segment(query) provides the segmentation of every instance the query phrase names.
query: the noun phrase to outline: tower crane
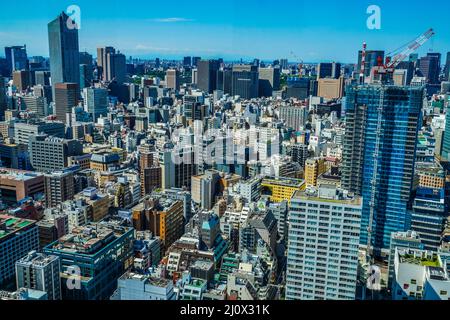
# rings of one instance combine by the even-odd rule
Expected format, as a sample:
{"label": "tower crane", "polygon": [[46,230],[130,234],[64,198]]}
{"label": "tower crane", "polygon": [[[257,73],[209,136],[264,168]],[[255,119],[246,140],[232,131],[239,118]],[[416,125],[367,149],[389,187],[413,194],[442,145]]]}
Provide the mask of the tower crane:
{"label": "tower crane", "polygon": [[[389,53],[386,57],[384,63],[381,58],[378,62],[378,66],[373,67],[374,76],[379,76],[380,82],[387,82],[391,80],[396,67],[410,55],[416,51],[435,35],[435,31],[431,28],[425,32],[415,39],[411,41],[399,48]],[[365,42],[363,45],[363,55],[362,60],[366,61],[365,60],[365,55],[367,46]],[[361,65],[361,72],[363,72],[365,67],[363,63]]]}
{"label": "tower crane", "polygon": [[298,63],[299,61],[298,69],[299,67],[299,74],[301,77],[301,70],[302,72],[304,62],[303,59],[299,58],[295,53],[291,51],[291,55],[297,60]]}

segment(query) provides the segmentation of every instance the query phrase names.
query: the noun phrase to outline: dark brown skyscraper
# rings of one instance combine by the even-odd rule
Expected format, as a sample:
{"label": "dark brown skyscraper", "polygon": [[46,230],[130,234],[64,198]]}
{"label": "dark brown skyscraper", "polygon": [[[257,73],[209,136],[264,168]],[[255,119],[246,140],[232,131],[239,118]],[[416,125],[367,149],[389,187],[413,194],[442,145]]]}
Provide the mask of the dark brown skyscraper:
{"label": "dark brown skyscraper", "polygon": [[57,119],[61,121],[66,122],[66,114],[71,112],[72,108],[78,105],[78,83],[56,83],[55,86],[55,108],[54,113],[57,117]]}

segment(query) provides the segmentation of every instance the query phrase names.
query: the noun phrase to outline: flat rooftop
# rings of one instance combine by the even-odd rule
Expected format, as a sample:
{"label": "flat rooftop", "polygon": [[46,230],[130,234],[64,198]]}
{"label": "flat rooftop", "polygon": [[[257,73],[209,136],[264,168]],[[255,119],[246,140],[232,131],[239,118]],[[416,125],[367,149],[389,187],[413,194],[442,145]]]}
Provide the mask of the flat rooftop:
{"label": "flat rooftop", "polygon": [[281,186],[292,187],[300,187],[304,185],[305,181],[300,179],[286,178],[265,178],[262,180],[262,184],[269,184]]}
{"label": "flat rooftop", "polygon": [[75,253],[89,255],[94,255],[106,246],[129,231],[129,228],[115,226],[111,224],[103,223],[92,223],[85,226],[74,228],[71,233],[64,236],[54,243],[49,245],[47,248],[55,251],[71,253]]}
{"label": "flat rooftop", "polygon": [[168,286],[170,284],[171,280],[166,279],[162,278],[158,278],[147,275],[140,274],[134,273],[126,273],[120,277],[120,280],[134,280],[148,283],[149,284],[158,287],[164,288]]}
{"label": "flat rooftop", "polygon": [[7,237],[8,236],[13,234],[31,225],[35,224],[35,221],[31,220],[22,219],[10,216],[4,215],[0,215],[0,241]]}
{"label": "flat rooftop", "polygon": [[[293,199],[301,199],[311,201],[321,202],[325,202],[339,204],[345,204],[358,206],[362,204],[362,199],[361,197],[348,194],[347,195],[341,194],[335,195],[337,196],[333,198],[325,196],[320,196],[320,193],[316,191],[314,192],[310,189],[306,189],[308,190],[296,191],[293,196]],[[336,189],[338,192],[343,191],[339,189]]]}
{"label": "flat rooftop", "polygon": [[19,181],[23,181],[23,182],[35,179],[41,177],[43,177],[43,174],[35,172],[9,169],[0,169],[0,179],[10,180]]}

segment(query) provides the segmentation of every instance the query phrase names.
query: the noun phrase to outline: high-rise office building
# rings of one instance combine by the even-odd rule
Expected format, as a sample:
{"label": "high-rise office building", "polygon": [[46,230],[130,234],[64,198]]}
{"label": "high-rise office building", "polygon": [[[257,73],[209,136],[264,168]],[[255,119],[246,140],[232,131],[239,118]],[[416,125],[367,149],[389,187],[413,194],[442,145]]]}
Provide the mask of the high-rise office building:
{"label": "high-rise office building", "polygon": [[449,105],[446,110],[446,124],[445,129],[443,135],[442,151],[441,156],[443,160],[450,162],[450,105]]}
{"label": "high-rise office building", "polygon": [[446,183],[446,172],[439,164],[421,163],[416,165],[416,175],[419,181],[412,205],[411,230],[417,232],[426,250],[437,251],[440,246],[442,234],[444,230],[448,215],[448,206],[445,187]]}
{"label": "high-rise office building", "polygon": [[188,67],[190,67],[192,64],[192,58],[189,56],[185,57],[183,59],[183,66]]}
{"label": "high-rise office building", "polygon": [[450,52],[447,52],[446,59],[446,61],[444,69],[444,77],[446,80],[450,80]]}
{"label": "high-rise office building", "polygon": [[83,89],[91,86],[93,79],[93,75],[92,66],[85,64],[80,64],[80,89]]}
{"label": "high-rise office building", "polygon": [[65,125],[61,122],[49,122],[39,121],[41,122],[29,123],[15,123],[14,137],[15,143],[28,145],[31,136],[41,134],[47,134],[54,137],[63,138],[65,137]]}
{"label": "high-rise office building", "polygon": [[166,250],[177,240],[184,234],[184,219],[183,221],[184,206],[183,201],[170,198],[163,194],[146,198],[139,204],[133,208],[133,222],[138,229],[139,230],[150,230],[155,236],[159,237],[165,250]]}
{"label": "high-rise office building", "polygon": [[20,70],[22,71],[14,71],[13,74],[13,83],[16,88],[20,92],[24,91],[31,87],[32,85],[31,73],[29,71],[25,70]]}
{"label": "high-rise office building", "polygon": [[262,97],[272,97],[274,91],[280,90],[280,79],[281,75],[280,68],[276,67],[277,68],[259,68],[259,95]]}
{"label": "high-rise office building", "polygon": [[44,190],[47,208],[52,208],[56,207],[62,203],[67,200],[73,200],[75,192],[74,181],[74,177],[73,172],[64,172],[60,171],[49,174],[45,174],[44,181]]}
{"label": "high-rise office building", "polygon": [[341,77],[336,79],[327,78],[323,78],[318,80],[318,89],[317,96],[322,97],[326,99],[338,99],[343,97],[344,93],[344,79],[345,78]]}
{"label": "high-rise office building", "polygon": [[198,67],[198,64],[201,59],[201,57],[193,57],[192,60],[192,66],[197,67]]}
{"label": "high-rise office building", "polygon": [[258,97],[259,85],[259,80],[258,67],[253,65],[234,65],[232,71],[232,96],[239,96],[243,99],[250,99]]}
{"label": "high-rise office building", "polygon": [[[58,256],[61,260],[61,287],[63,300],[108,300],[117,288],[117,281],[124,273],[128,267],[132,264],[134,229],[121,226],[112,222],[101,222],[97,223],[92,223],[82,227],[77,227],[73,229],[71,233],[61,238],[56,242],[49,245],[43,249],[44,254]],[[75,266],[80,266],[80,287],[70,286],[74,284],[73,275],[76,271]]]}
{"label": "high-rise office building", "polygon": [[317,73],[317,79],[329,78],[338,79],[341,75],[341,65],[342,64],[333,62],[334,63],[319,63]]}
{"label": "high-rise office building", "polygon": [[48,26],[50,61],[50,66],[52,85],[54,86],[59,83],[74,83],[78,85],[80,80],[79,69],[80,60],[79,49],[78,28],[69,28],[68,19],[70,19],[66,13],[62,12],[55,20],[51,21]]}
{"label": "high-rise office building", "polygon": [[39,249],[39,239],[38,228],[35,221],[21,219],[16,217],[4,215],[0,215],[0,288],[5,287],[14,287],[15,273],[15,262],[25,256],[28,252]]}
{"label": "high-rise office building", "polygon": [[87,52],[81,52],[79,53],[80,59],[80,65],[87,65],[91,67],[92,70],[93,62],[93,56]]}
{"label": "high-rise office building", "polygon": [[421,122],[421,113],[424,95],[424,87],[405,87],[370,85],[347,87],[347,92],[345,109],[346,115],[346,132],[344,140],[342,175],[342,185],[344,189],[362,196],[364,200],[361,239],[361,244],[368,244],[368,229],[370,217],[372,217],[372,226],[371,241],[376,250],[376,254],[381,253],[380,250],[389,248],[390,237],[392,232],[405,231],[409,228],[410,220],[410,213],[408,209],[413,183],[417,137]]}
{"label": "high-rise office building", "polygon": [[40,117],[44,117],[48,115],[48,110],[47,106],[48,106],[46,98],[32,95],[27,95],[22,97],[22,107],[25,106],[24,110],[28,110],[34,112]]}
{"label": "high-rise office building", "polygon": [[358,244],[360,232],[360,223],[362,208],[362,198],[357,196],[352,196],[348,193],[333,186],[324,185],[317,189],[308,189],[304,191],[298,191],[292,196],[289,214],[289,220],[286,285],[286,300],[354,300],[356,295],[356,288],[358,264]]}
{"label": "high-rise office building", "polygon": [[68,159],[69,157],[82,155],[83,144],[77,140],[69,140],[43,135],[37,135],[32,137],[31,135],[28,146],[28,151],[30,155],[30,160],[31,164],[35,170],[43,172],[61,170],[68,166]]}
{"label": "high-rise office building", "polygon": [[24,288],[42,291],[47,293],[48,300],[61,300],[60,267],[60,258],[56,256],[49,256],[32,251],[24,257],[17,261],[15,265],[16,271],[16,280],[17,288]]}
{"label": "high-rise office building", "polygon": [[126,72],[126,59],[125,55],[121,54],[120,52],[116,52],[115,48],[111,47],[101,47],[97,49],[97,65],[101,68],[102,74],[102,80],[105,81],[110,82],[114,80],[120,83],[125,82]]}
{"label": "high-rise office building", "polygon": [[27,54],[26,45],[22,46],[19,46],[5,47],[5,55],[7,63],[7,67],[10,74],[15,71],[28,70],[28,58]]}
{"label": "high-rise office building", "polygon": [[90,87],[83,89],[83,95],[84,107],[85,111],[92,115],[93,120],[95,123],[100,116],[106,117],[108,113],[108,93],[107,89]]}
{"label": "high-rise office building", "polygon": [[174,69],[170,69],[166,71],[166,87],[171,89],[178,90],[180,86],[180,74],[178,70]]}
{"label": "high-rise office building", "polygon": [[286,95],[287,98],[296,98],[302,100],[306,99],[308,98],[310,94],[311,84],[311,80],[307,78],[303,78],[291,77],[292,78],[288,78],[287,84]]}
{"label": "high-rise office building", "polygon": [[288,59],[280,59],[279,62],[279,64],[283,71],[284,70],[288,69],[289,66]]}
{"label": "high-rise office building", "polygon": [[34,72],[35,76],[35,84],[37,85],[46,86],[50,85],[50,83],[51,73],[48,71],[36,71]]}
{"label": "high-rise office building", "polygon": [[219,64],[218,60],[199,60],[197,66],[197,85],[199,89],[204,91],[207,93],[211,93],[216,89],[217,73],[219,69]]}
{"label": "high-rise office building", "polygon": [[[372,68],[379,65],[384,63],[384,60],[385,52],[380,50],[367,50],[366,52],[365,73],[365,77],[370,77],[371,72]],[[358,69],[357,67],[358,74],[361,69],[362,59],[362,51],[359,51],[358,56]]]}
{"label": "high-rise office building", "polygon": [[419,70],[422,76],[426,78],[429,84],[439,84],[439,78],[441,70],[441,53],[428,53],[427,56],[420,59]]}
{"label": "high-rise office building", "polygon": [[7,107],[6,93],[5,84],[4,78],[0,75],[0,121],[3,121],[5,113],[5,111]]}
{"label": "high-rise office building", "polygon": [[66,123],[67,119],[66,118],[68,113],[71,113],[72,108],[78,106],[79,88],[77,83],[55,83],[54,86],[55,100],[54,113],[59,121]]}

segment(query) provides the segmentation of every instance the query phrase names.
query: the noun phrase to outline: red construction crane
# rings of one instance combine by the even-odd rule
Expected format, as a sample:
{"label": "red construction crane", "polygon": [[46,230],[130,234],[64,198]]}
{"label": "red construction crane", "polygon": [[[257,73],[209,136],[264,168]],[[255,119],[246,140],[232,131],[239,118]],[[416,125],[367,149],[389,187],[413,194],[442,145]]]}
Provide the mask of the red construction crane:
{"label": "red construction crane", "polygon": [[[424,33],[414,40],[408,43],[387,55],[384,64],[381,58],[378,62],[378,66],[372,68],[372,72],[373,70],[375,76],[380,75],[382,81],[389,80],[392,76],[394,72],[396,67],[410,55],[416,51],[422,46],[431,38],[435,35],[434,29],[429,29]],[[365,54],[366,45],[364,42],[363,59]]]}

